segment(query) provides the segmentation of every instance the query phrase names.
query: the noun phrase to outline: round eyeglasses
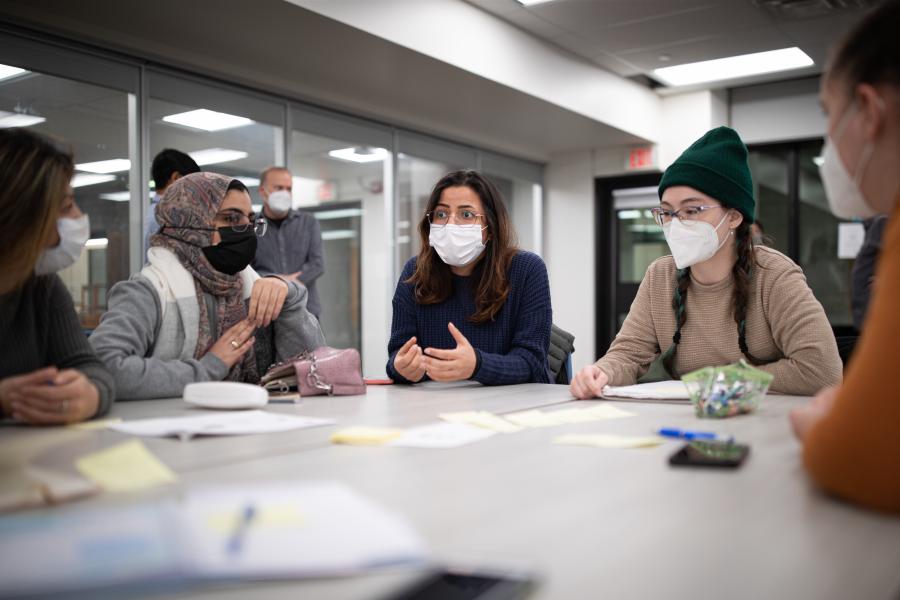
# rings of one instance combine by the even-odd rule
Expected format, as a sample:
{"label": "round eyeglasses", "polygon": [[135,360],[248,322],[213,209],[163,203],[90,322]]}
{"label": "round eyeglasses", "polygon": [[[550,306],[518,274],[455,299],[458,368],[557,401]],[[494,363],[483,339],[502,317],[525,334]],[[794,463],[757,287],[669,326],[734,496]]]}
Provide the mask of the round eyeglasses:
{"label": "round eyeglasses", "polygon": [[474,226],[478,224],[483,215],[477,213],[470,209],[464,209],[454,212],[443,209],[437,209],[426,214],[430,224],[436,226],[444,226],[448,224],[452,217],[455,224],[466,227],[470,226]]}

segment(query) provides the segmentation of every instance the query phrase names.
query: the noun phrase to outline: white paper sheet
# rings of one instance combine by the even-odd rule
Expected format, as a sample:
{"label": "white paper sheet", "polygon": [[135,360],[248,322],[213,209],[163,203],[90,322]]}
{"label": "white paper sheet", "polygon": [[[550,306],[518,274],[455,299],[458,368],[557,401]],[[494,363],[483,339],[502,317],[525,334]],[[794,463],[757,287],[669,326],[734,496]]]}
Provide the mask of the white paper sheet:
{"label": "white paper sheet", "polygon": [[498,432],[462,423],[435,423],[405,430],[401,436],[386,445],[393,446],[427,448],[452,448],[483,440],[496,434]]}
{"label": "white paper sheet", "polygon": [[[181,522],[185,537],[189,542],[187,549],[189,569],[198,575],[208,577],[311,576],[353,573],[377,567],[420,560],[426,555],[424,545],[416,534],[400,516],[385,510],[341,483],[323,482],[312,484],[272,484],[212,487],[191,493],[182,501]],[[254,506],[255,517],[244,525],[238,551],[232,542],[243,512],[248,505]]]}
{"label": "white paper sheet", "polygon": [[840,259],[854,259],[858,254],[865,240],[865,229],[863,223],[838,223],[838,246],[837,257]]}
{"label": "white paper sheet", "polygon": [[201,435],[239,435],[284,432],[290,430],[334,424],[335,420],[273,413],[259,410],[251,410],[223,413],[217,413],[195,416],[135,420],[111,424],[109,429],[136,436],[158,437],[175,436],[185,438]]}
{"label": "white paper sheet", "polygon": [[675,380],[665,381],[627,386],[606,386],[603,390],[603,397],[613,399],[671,400],[689,401],[690,399],[687,388],[683,382]]}
{"label": "white paper sheet", "polygon": [[[422,540],[402,517],[385,509],[341,483],[325,481],[299,484],[255,482],[251,485],[190,488],[183,497],[123,506],[87,507],[55,514],[25,514],[0,520],[0,597],[19,597],[30,594],[101,590],[97,597],[130,596],[107,586],[124,585],[126,590],[142,589],[147,584],[163,584],[171,588],[222,579],[297,578],[352,574],[392,565],[417,563],[428,559]],[[253,506],[255,517],[237,526],[248,505]],[[236,534],[240,535],[240,544],[233,543]]]}

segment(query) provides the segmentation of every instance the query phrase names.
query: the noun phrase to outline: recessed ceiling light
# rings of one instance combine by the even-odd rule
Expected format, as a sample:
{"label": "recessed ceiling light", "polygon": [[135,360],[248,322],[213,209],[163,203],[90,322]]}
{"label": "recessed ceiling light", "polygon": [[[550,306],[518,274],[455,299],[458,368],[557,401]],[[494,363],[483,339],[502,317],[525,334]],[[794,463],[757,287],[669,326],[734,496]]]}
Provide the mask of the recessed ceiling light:
{"label": "recessed ceiling light", "polygon": [[217,148],[211,148],[187,153],[195,160],[198,166],[223,163],[242,159],[248,156],[247,152],[229,149]]}
{"label": "recessed ceiling light", "polygon": [[249,188],[258,187],[260,183],[259,179],[254,177],[240,176],[236,176],[235,178],[242,182],[245,186]]}
{"label": "recessed ceiling light", "polygon": [[47,120],[43,117],[28,114],[5,111],[0,111],[0,129],[16,127],[26,127],[44,122]]}
{"label": "recessed ceiling light", "polygon": [[106,249],[108,245],[108,238],[93,238],[88,240],[85,244],[85,248],[89,250],[96,249]]}
{"label": "recessed ceiling light", "polygon": [[554,0],[517,0],[520,4],[526,7],[550,2]]}
{"label": "recessed ceiling light", "polygon": [[387,150],[383,148],[371,147],[353,147],[329,151],[329,156],[339,159],[357,163],[365,163],[381,161],[385,159],[389,154]]}
{"label": "recessed ceiling light", "polygon": [[248,118],[210,110],[206,109],[198,109],[166,116],[161,119],[165,122],[201,130],[210,131],[218,131],[253,124],[252,120]]}
{"label": "recessed ceiling light", "polygon": [[121,191],[119,192],[103,193],[98,196],[102,199],[113,201],[130,201],[130,191]]}
{"label": "recessed ceiling light", "polygon": [[130,159],[114,159],[77,164],[75,166],[75,170],[92,173],[105,174],[128,171],[131,165]]}
{"label": "recessed ceiling light", "polygon": [[76,188],[114,181],[117,177],[114,175],[108,175],[88,173],[75,173],[70,183],[73,188]]}
{"label": "recessed ceiling light", "polygon": [[671,86],[679,86],[710,82],[795,69],[811,66],[815,63],[810,57],[797,47],[743,55],[660,68],[653,71],[657,78]]}
{"label": "recessed ceiling light", "polygon": [[21,75],[30,72],[23,69],[7,65],[0,64],[0,81]]}

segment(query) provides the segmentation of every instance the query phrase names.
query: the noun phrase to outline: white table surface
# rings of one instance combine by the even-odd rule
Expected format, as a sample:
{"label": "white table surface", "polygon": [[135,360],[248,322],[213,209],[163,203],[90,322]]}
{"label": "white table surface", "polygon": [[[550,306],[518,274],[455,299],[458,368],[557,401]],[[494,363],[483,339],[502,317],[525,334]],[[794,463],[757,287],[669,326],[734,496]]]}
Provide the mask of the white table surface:
{"label": "white table surface", "polygon": [[[756,414],[718,421],[696,419],[689,404],[612,402],[637,417],[536,429],[497,436],[465,447],[444,450],[330,445],[328,439],[334,426],[271,435],[197,439],[187,442],[170,439],[144,439],[149,448],[180,475],[182,487],[209,483],[337,479],[406,516],[423,537],[438,560],[467,565],[532,569],[542,581],[533,598],[696,598],[896,599],[900,589],[900,518],[859,509],[824,496],[810,484],[802,468],[799,447],[788,428],[787,413],[806,399],[771,395]],[[365,425],[405,427],[434,421],[439,411],[486,410],[501,413],[546,406],[551,411],[571,398],[565,386],[531,385],[500,387],[431,385],[411,387],[393,386],[370,387],[367,397],[307,398],[301,405],[269,405],[272,411],[337,418],[338,426]],[[655,448],[620,450],[554,445],[550,440],[561,433],[589,432],[646,435],[662,425],[730,433],[753,448],[744,466],[737,470],[707,470],[669,467],[667,459],[681,444],[674,440]],[[408,572],[345,579],[266,583],[212,588],[178,596],[186,598],[377,598],[417,576]],[[40,455],[40,462],[65,463],[85,449],[107,446],[128,437],[115,432],[60,432],[61,445]],[[118,403],[110,416],[128,419],[191,412],[178,400]],[[0,445],[31,435],[25,428],[16,428]],[[77,504],[109,502],[112,496],[104,495]],[[169,493],[164,488],[146,496]],[[565,405],[589,406],[595,401]]]}

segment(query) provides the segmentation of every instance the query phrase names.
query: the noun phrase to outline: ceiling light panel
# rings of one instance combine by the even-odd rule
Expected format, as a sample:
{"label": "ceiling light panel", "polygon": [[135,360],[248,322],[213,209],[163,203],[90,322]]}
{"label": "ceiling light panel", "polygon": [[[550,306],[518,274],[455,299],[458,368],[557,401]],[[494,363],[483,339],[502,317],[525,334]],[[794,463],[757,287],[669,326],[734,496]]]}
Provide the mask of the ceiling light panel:
{"label": "ceiling light panel", "polygon": [[247,152],[230,149],[216,148],[211,148],[187,153],[195,160],[198,166],[203,166],[213,164],[218,164],[242,159],[248,156]]}
{"label": "ceiling light panel", "polygon": [[812,66],[815,62],[798,47],[782,49],[672,66],[655,69],[652,73],[661,81],[670,86],[683,86],[791,70]]}
{"label": "ceiling light panel", "polygon": [[252,124],[252,120],[248,118],[210,110],[206,109],[198,109],[190,111],[164,116],[162,119],[164,122],[209,132],[218,131],[240,127]]}
{"label": "ceiling light panel", "polygon": [[26,127],[44,122],[46,118],[35,115],[4,111],[0,111],[0,129],[16,127]]}

